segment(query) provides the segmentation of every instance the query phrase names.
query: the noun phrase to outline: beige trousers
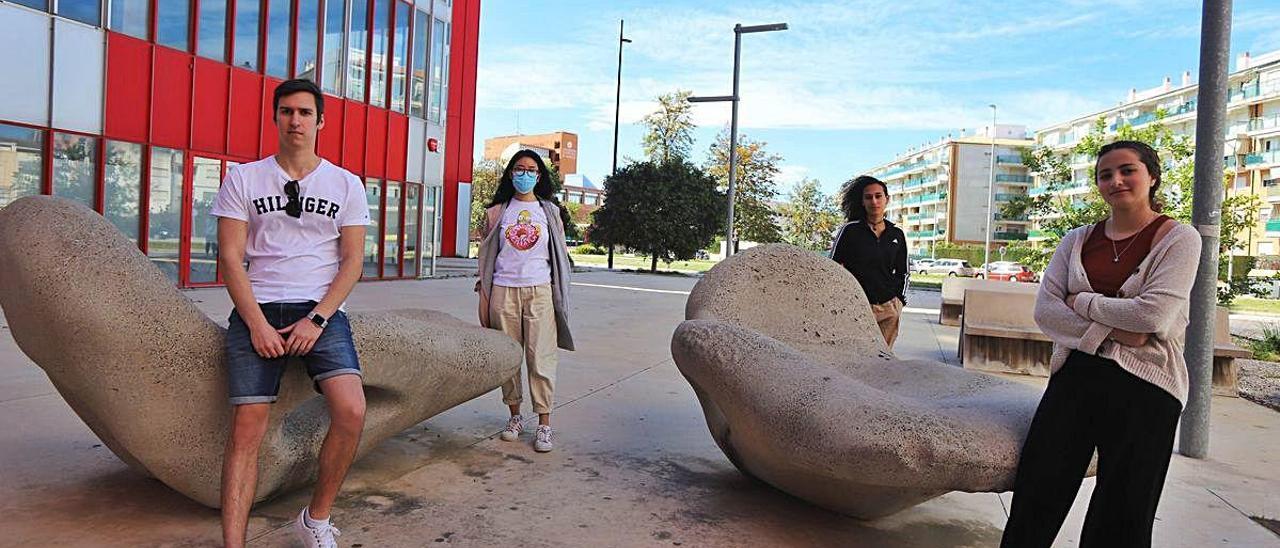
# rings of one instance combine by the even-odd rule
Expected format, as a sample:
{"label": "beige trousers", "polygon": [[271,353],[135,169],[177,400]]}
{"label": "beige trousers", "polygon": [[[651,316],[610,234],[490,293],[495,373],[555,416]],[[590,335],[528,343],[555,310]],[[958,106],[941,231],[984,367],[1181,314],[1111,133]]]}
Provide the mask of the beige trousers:
{"label": "beige trousers", "polygon": [[[523,346],[528,373],[530,393],[533,403],[533,411],[537,414],[549,414],[554,406],[553,393],[558,356],[557,341],[557,326],[555,317],[551,286],[545,284],[540,286],[515,288],[494,285],[489,304],[489,323],[491,328],[501,330]],[[518,371],[515,376],[501,385],[503,402],[508,405],[519,405],[522,401],[522,391],[521,375]]]}
{"label": "beige trousers", "polygon": [[892,350],[898,334],[900,318],[903,307],[902,301],[896,297],[882,304],[872,304],[871,308],[889,349]]}

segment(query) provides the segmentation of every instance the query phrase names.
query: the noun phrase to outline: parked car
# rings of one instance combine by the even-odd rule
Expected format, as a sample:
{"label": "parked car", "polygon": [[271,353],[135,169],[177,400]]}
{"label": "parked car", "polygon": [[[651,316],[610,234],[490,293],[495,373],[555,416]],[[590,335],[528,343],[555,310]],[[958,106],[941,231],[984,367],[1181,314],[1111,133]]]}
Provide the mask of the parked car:
{"label": "parked car", "polygon": [[910,260],[908,270],[911,272],[919,274],[923,274],[927,273],[927,269],[935,263],[934,259],[923,258],[921,259],[914,259]]}
{"label": "parked car", "polygon": [[938,259],[931,265],[925,269],[925,274],[933,274],[950,276],[955,277],[974,277],[977,271],[965,260],[953,259]]}
{"label": "parked car", "polygon": [[975,275],[979,278],[985,278],[997,281],[1005,281],[1029,283],[1038,281],[1037,275],[1030,268],[1015,262],[992,262],[989,267],[986,264],[979,268]]}

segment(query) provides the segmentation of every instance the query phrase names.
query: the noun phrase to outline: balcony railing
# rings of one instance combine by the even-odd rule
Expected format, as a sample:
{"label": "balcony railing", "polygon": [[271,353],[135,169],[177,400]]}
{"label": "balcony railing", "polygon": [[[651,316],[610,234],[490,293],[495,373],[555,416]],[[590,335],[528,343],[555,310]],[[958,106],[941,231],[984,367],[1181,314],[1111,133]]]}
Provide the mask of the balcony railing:
{"label": "balcony railing", "polygon": [[1008,215],[1001,213],[996,213],[994,217],[996,221],[1020,221],[1024,222],[1029,220],[1029,217],[1026,215]]}
{"label": "balcony railing", "polygon": [[1250,154],[1245,156],[1245,165],[1250,166],[1262,164],[1275,164],[1280,163],[1280,150]]}
{"label": "balcony railing", "polygon": [[1024,232],[995,232],[995,238],[1002,240],[1024,240],[1028,239],[1028,233]]}
{"label": "balcony railing", "polygon": [[1028,183],[1032,183],[1032,177],[1028,175],[1002,174],[995,175],[996,182]]}
{"label": "balcony railing", "polygon": [[998,155],[996,159],[998,164],[1016,164],[1020,165],[1023,163],[1021,155]]}
{"label": "balcony railing", "polygon": [[1004,193],[996,193],[994,197],[995,201],[999,202],[1010,201],[1017,198],[1026,196],[1022,194]]}
{"label": "balcony railing", "polygon": [[1280,113],[1266,117],[1252,118],[1248,121],[1247,130],[1250,131],[1260,131],[1280,128]]}
{"label": "balcony railing", "polygon": [[1280,219],[1275,219],[1267,221],[1266,226],[1266,230],[1269,236],[1272,233],[1280,233]]}

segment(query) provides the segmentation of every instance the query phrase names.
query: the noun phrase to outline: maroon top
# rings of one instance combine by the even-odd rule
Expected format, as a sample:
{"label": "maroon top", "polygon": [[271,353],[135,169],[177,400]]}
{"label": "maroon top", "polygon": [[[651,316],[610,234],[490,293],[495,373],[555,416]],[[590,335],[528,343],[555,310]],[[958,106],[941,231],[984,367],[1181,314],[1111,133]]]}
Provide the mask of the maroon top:
{"label": "maroon top", "polygon": [[1107,237],[1105,231],[1105,219],[1096,225],[1083,245],[1081,256],[1081,260],[1091,286],[1095,292],[1110,297],[1116,297],[1120,288],[1146,257],[1151,249],[1153,239],[1160,226],[1171,219],[1164,215],[1159,215],[1139,232],[1127,238],[1114,241]]}

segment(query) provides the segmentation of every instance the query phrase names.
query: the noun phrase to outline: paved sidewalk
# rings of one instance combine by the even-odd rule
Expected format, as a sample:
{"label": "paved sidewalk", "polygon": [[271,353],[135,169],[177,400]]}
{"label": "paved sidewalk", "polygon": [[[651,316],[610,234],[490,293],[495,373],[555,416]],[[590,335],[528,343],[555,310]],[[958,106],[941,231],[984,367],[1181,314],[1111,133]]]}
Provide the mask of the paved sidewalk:
{"label": "paved sidewalk", "polygon": [[[818,509],[739,474],[710,439],[696,399],[669,357],[670,335],[683,316],[685,297],[696,278],[591,272],[576,274],[572,314],[579,351],[562,353],[557,382],[556,452],[534,454],[528,434],[515,444],[496,439],[506,415],[496,391],[439,415],[387,441],[355,465],[334,513],[344,547],[451,545],[472,546],[881,546],[885,547],[995,546],[1005,519],[1009,495],[951,493],[880,521],[863,522]],[[0,327],[0,545],[131,546],[216,546],[219,538],[218,513],[189,501],[157,482],[130,471],[81,423],[39,370],[15,346],[4,323]],[[1214,398],[1211,459],[1194,460],[1175,455],[1156,527],[1157,547],[1280,546],[1280,538],[1250,518],[1280,518],[1280,414],[1239,398]],[[430,306],[470,321],[475,317],[474,279],[461,278],[361,283],[348,303],[351,311]],[[902,356],[955,363],[957,330],[936,324],[937,292],[912,292],[897,351]],[[305,489],[255,507],[250,526],[253,546],[292,546],[288,522],[307,499]],[[210,316],[224,323],[231,306],[223,289],[187,292]],[[1075,546],[1092,480],[1087,480],[1060,539],[1060,546]],[[1042,386],[1043,379],[1018,378]]]}

